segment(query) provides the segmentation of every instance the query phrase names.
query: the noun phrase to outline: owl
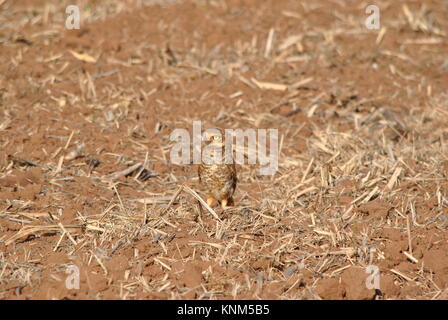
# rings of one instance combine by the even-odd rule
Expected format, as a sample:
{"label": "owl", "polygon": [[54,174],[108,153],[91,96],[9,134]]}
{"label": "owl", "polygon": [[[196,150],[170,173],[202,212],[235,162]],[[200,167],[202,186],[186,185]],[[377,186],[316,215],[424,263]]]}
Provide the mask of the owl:
{"label": "owl", "polygon": [[232,197],[235,191],[237,182],[237,177],[236,170],[232,155],[232,150],[226,153],[225,146],[225,138],[223,130],[219,129],[215,129],[216,133],[210,134],[205,138],[206,144],[202,154],[202,163],[199,165],[198,170],[199,181],[206,191],[207,197],[207,204],[212,207],[219,201],[224,210],[228,205],[232,205],[233,201]]}

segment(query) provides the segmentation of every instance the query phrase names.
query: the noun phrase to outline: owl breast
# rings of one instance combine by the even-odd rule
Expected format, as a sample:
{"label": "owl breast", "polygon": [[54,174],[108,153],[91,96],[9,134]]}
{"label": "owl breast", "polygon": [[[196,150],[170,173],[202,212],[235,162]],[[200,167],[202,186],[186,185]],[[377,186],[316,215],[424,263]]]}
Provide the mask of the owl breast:
{"label": "owl breast", "polygon": [[206,190],[208,194],[219,200],[231,198],[235,190],[236,186],[236,173],[234,164],[218,165],[215,164],[211,165],[200,164],[198,172],[200,181]]}

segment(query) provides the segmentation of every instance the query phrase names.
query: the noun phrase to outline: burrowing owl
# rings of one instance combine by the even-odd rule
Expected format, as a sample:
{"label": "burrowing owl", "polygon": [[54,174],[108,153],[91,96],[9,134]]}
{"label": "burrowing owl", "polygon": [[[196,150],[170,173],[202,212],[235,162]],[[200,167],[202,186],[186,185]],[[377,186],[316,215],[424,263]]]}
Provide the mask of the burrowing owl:
{"label": "burrowing owl", "polygon": [[226,154],[225,147],[225,136],[223,130],[219,129],[216,129],[216,134],[210,134],[206,141],[206,145],[203,151],[202,163],[198,166],[198,174],[200,182],[206,190],[207,194],[207,204],[210,206],[214,206],[217,201],[221,203],[221,207],[225,209],[229,203],[231,205],[233,201],[232,197],[236,189],[237,179],[236,170],[231,151]]}

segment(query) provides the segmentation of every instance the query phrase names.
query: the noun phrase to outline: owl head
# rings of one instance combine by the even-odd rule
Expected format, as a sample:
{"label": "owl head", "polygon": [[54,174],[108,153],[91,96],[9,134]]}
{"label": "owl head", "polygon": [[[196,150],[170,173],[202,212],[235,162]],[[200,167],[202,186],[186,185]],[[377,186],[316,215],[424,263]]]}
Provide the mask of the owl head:
{"label": "owl head", "polygon": [[206,144],[215,147],[224,147],[225,145],[225,135],[224,130],[223,130],[219,128],[212,128],[214,129],[209,129],[204,132],[204,140]]}
{"label": "owl head", "polygon": [[205,145],[202,152],[203,159],[208,159],[204,161],[207,164],[213,164],[233,163],[233,157],[232,136],[226,142],[226,133],[223,129],[217,128],[213,128],[205,130],[202,137]]}

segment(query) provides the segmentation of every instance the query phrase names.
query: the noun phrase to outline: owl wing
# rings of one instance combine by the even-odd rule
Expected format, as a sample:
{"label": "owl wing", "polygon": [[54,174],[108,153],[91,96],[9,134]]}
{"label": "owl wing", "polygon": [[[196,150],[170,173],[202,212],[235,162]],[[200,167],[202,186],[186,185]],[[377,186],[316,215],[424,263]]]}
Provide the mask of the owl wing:
{"label": "owl wing", "polygon": [[204,169],[202,164],[198,166],[198,174],[199,182],[202,183],[202,175],[203,169]]}
{"label": "owl wing", "polygon": [[232,164],[228,165],[228,168],[230,172],[230,178],[232,182],[232,188],[234,189],[236,188],[237,180],[238,182],[237,176],[236,169],[234,161]]}

